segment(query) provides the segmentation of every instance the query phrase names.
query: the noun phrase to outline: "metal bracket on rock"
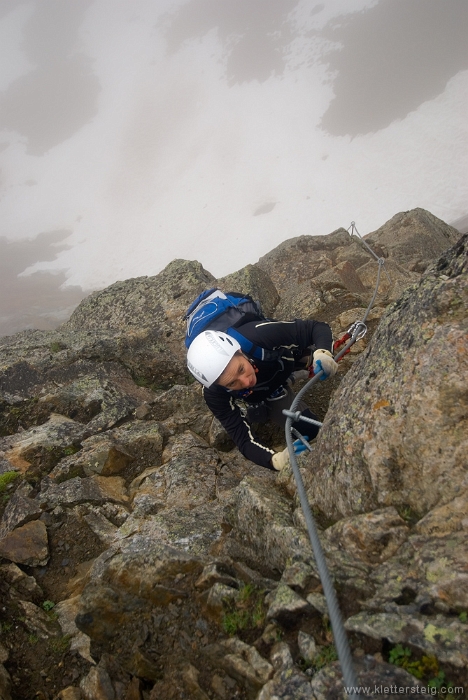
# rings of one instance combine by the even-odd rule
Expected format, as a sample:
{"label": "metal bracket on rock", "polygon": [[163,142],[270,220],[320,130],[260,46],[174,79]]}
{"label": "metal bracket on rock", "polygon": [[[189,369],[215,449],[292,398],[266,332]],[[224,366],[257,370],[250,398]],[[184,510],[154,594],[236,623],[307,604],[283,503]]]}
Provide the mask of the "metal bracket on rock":
{"label": "metal bracket on rock", "polygon": [[[301,420],[320,427],[324,424],[323,423],[305,416],[303,416],[301,411],[292,412],[286,409],[281,410],[284,415],[290,418],[295,422]],[[296,430],[295,434],[299,432]]]}

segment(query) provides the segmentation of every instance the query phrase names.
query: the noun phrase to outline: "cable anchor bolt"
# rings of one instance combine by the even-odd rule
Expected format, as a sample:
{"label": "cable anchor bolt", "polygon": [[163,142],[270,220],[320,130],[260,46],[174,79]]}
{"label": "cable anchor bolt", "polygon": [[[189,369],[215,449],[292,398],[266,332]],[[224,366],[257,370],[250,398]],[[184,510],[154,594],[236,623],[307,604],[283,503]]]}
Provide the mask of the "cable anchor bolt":
{"label": "cable anchor bolt", "polygon": [[292,412],[286,409],[283,409],[282,412],[286,417],[290,418],[295,422],[301,420],[316,426],[320,427],[324,424],[321,422],[303,415],[301,411]]}

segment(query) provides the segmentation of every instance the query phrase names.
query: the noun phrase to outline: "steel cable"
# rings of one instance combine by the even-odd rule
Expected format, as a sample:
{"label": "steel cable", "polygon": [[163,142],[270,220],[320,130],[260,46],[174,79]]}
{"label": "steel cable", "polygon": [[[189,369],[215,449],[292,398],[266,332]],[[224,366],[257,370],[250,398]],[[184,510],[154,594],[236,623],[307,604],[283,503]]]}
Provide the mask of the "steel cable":
{"label": "steel cable", "polygon": [[[350,700],[361,700],[358,690],[357,679],[354,668],[352,657],[335,590],[330,576],[314,518],[311,511],[301,473],[295,456],[293,442],[293,435],[305,443],[298,430],[292,427],[293,421],[297,421],[301,414],[296,409],[301,399],[324,374],[322,369],[305,384],[295,397],[289,410],[282,411],[286,415],[285,432],[291,467],[296,483],[298,495],[306,523],[309,536],[328,608],[330,621],[337,653],[341,668],[345,687],[352,689],[349,694]],[[351,222],[351,236],[355,231],[360,239],[376,260],[378,264],[377,280],[372,298],[366,310],[362,321],[356,321],[348,332],[352,335],[339,353],[334,357],[335,361],[339,361],[355,342],[365,334],[367,330],[365,323],[376,298],[380,282],[381,270],[385,262],[383,258],[379,258],[361,236],[355,227],[355,223]],[[390,277],[385,269],[388,280],[391,284]]]}

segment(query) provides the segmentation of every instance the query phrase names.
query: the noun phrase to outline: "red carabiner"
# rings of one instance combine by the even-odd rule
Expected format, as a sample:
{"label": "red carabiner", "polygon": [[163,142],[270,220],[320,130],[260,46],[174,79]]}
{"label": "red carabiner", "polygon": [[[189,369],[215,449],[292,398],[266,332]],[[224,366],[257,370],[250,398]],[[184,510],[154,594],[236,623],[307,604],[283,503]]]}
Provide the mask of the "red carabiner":
{"label": "red carabiner", "polygon": [[[333,348],[335,354],[337,353],[339,348],[352,337],[351,336],[347,331],[343,336],[334,343]],[[338,361],[342,359],[345,355],[349,353],[351,348],[348,348],[339,359]]]}
{"label": "red carabiner", "polygon": [[[341,338],[334,342],[333,349],[334,353],[336,353],[341,346],[348,340],[352,337],[351,336],[347,331]],[[349,351],[350,350],[346,351],[349,352]]]}

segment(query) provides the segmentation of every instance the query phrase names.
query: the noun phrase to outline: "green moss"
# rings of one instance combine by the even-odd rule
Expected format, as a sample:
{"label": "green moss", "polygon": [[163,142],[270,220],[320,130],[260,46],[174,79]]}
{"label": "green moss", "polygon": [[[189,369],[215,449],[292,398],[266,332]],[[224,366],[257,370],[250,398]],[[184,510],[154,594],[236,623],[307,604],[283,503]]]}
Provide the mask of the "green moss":
{"label": "green moss", "polygon": [[406,522],[411,526],[413,526],[420,520],[421,516],[408,505],[403,505],[398,509],[398,513],[402,519]]}
{"label": "green moss", "polygon": [[411,651],[409,648],[405,648],[400,644],[398,644],[390,650],[389,655],[389,662],[395,665],[399,666],[403,666],[404,660],[411,657]]}
{"label": "green moss", "polygon": [[16,480],[20,475],[17,471],[8,471],[0,475],[0,495],[6,490],[7,486]]}
{"label": "green moss", "polygon": [[235,601],[231,600],[226,601],[224,605],[225,609],[222,619],[222,626],[224,631],[229,635],[233,635],[246,630],[260,629],[265,622],[266,610],[264,602],[264,591],[250,584],[246,584],[240,588],[238,597]]}
{"label": "green moss", "polygon": [[232,636],[238,633],[239,631],[247,629],[249,627],[250,617],[248,610],[239,610],[235,609],[227,612],[223,616],[222,625],[223,629],[228,635]]}
{"label": "green moss", "polygon": [[143,376],[139,377],[134,377],[134,382],[137,386],[144,387],[149,387],[151,383],[150,380]]}
{"label": "green moss", "polygon": [[244,584],[239,590],[239,602],[242,604],[248,603],[254,594],[256,589],[252,584]]}
{"label": "green moss", "polygon": [[390,662],[405,669],[414,676],[419,679],[435,676],[439,671],[438,661],[433,655],[425,655],[418,659],[413,659],[411,649],[398,644],[390,651],[389,658]]}
{"label": "green moss", "polygon": [[334,645],[330,643],[330,645],[322,647],[317,656],[314,660],[314,666],[316,670],[318,670],[331,663],[337,660],[338,656]]}
{"label": "green moss", "polygon": [[157,382],[150,379],[144,376],[137,376],[132,378],[136,385],[145,388],[147,388],[154,392],[168,389],[173,385],[169,382]]}
{"label": "green moss", "polygon": [[[439,690],[444,686],[450,694],[449,689],[453,687],[452,683],[446,679],[445,672],[439,668],[439,663],[436,657],[432,655],[424,655],[420,658],[414,658],[410,649],[398,644],[389,652],[389,662],[403,668],[412,675],[418,679],[423,681],[430,687]],[[437,697],[446,698],[446,693],[442,694],[439,692]]]}
{"label": "green moss", "polygon": [[63,343],[59,341],[54,341],[49,344],[49,349],[52,353],[56,353],[66,349],[67,346]]}
{"label": "green moss", "polygon": [[69,456],[74,454],[79,451],[80,448],[74,445],[71,445],[63,450],[64,457],[65,456]]}
{"label": "green moss", "polygon": [[65,653],[68,649],[70,644],[71,636],[67,635],[62,637],[57,638],[53,638],[49,640],[49,647],[51,651],[57,654],[61,654]]}
{"label": "green moss", "polygon": [[[427,682],[428,687],[437,689],[439,691],[438,696],[440,698],[453,697],[451,690],[453,687],[453,683],[447,680],[446,675],[443,671],[439,671],[435,677],[431,679]],[[443,687],[446,692],[441,692]]]}
{"label": "green moss", "polygon": [[300,657],[298,665],[304,671],[312,669],[314,674],[321,669],[337,660],[338,656],[334,645],[330,644],[322,647],[319,647],[315,656],[311,661]]}

